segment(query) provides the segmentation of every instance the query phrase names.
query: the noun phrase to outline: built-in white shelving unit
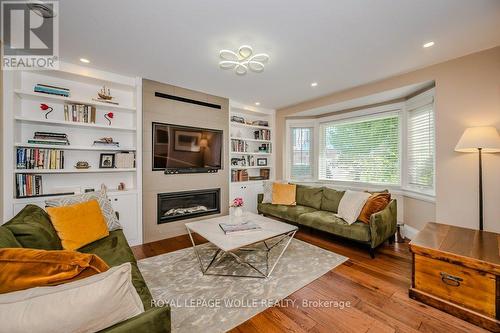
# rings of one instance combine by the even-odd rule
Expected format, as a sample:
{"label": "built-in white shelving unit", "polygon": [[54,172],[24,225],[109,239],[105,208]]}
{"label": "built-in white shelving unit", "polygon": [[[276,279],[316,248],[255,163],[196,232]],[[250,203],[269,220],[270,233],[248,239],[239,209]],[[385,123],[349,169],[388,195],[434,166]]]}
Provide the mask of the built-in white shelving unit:
{"label": "built-in white shelving unit", "polygon": [[[103,183],[108,189],[108,196],[119,216],[127,238],[132,245],[142,243],[142,79],[65,63],[61,63],[59,70],[33,71],[4,71],[4,113],[3,152],[4,156],[3,177],[5,186],[4,207],[4,215],[7,220],[18,212],[27,204],[35,204],[43,207],[45,199],[58,197],[63,193],[82,193],[90,189],[99,190]],[[58,150],[64,152],[64,166],[59,169],[28,169],[16,168],[17,148]],[[72,122],[65,120],[63,107],[67,104],[81,104],[94,107],[96,111],[95,123]],[[35,197],[20,197],[16,190],[17,176],[22,174],[40,176],[42,180],[42,194]],[[100,154],[114,154],[121,152],[135,153],[135,166],[130,168],[99,168]],[[33,138],[34,132],[65,133],[69,139],[70,145],[61,145],[29,143],[28,140]],[[70,96],[66,97],[33,92],[36,84],[43,84],[70,89]],[[120,103],[116,105],[93,100],[103,85],[110,89],[113,100]],[[94,146],[93,142],[104,137],[112,137],[115,142],[120,142],[119,146]],[[40,109],[41,102],[48,105],[54,109],[45,119],[45,112]],[[74,167],[78,161],[86,161],[91,166],[87,169],[78,169]],[[110,125],[103,115],[113,112],[113,118]],[[126,189],[122,191],[117,190],[119,183],[124,183]]]}
{"label": "built-in white shelving unit", "polygon": [[[230,104],[230,136],[229,140],[230,154],[230,167],[231,171],[230,182],[230,193],[231,199],[238,197],[242,197],[245,203],[244,205],[246,210],[256,212],[257,204],[257,194],[262,192],[263,179],[274,179],[274,151],[273,153],[274,136],[275,110],[254,107],[231,101]],[[267,126],[256,124],[257,121],[267,122]],[[235,118],[243,119],[244,123],[237,122]]]}

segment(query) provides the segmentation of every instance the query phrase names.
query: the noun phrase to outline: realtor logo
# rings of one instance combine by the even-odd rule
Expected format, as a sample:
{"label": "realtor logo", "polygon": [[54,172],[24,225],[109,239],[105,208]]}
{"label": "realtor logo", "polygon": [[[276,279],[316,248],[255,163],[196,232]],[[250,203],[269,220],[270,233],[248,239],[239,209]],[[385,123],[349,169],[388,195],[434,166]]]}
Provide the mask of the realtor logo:
{"label": "realtor logo", "polygon": [[5,70],[37,70],[46,69],[51,70],[59,68],[58,47],[59,38],[58,1],[38,1],[2,1],[1,6],[1,19],[2,23],[1,27],[2,45],[2,68]]}

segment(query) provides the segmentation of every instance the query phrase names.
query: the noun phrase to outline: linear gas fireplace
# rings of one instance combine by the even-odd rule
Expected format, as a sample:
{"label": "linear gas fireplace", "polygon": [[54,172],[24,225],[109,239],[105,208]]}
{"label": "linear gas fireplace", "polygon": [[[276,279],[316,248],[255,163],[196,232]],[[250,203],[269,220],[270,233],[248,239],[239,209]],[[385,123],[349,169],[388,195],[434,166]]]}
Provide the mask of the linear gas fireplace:
{"label": "linear gas fireplace", "polygon": [[157,206],[158,216],[157,223],[161,224],[184,219],[220,213],[220,189],[207,189],[203,190],[199,190],[178,192],[160,193],[157,196]]}

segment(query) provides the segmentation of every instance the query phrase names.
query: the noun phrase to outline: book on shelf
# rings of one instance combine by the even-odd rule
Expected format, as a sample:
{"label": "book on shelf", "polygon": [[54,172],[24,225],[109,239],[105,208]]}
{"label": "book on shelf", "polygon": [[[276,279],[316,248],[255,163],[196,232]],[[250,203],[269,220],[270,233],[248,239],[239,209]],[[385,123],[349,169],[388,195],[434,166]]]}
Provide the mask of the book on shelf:
{"label": "book on shelf", "polygon": [[34,88],[34,92],[47,94],[61,96],[65,97],[69,97],[70,95],[70,90],[66,88],[63,88],[49,85],[41,84],[36,84]]}
{"label": "book on shelf", "polygon": [[96,109],[93,105],[77,104],[68,104],[70,103],[64,105],[64,117],[65,121],[76,122],[91,124],[95,124],[96,120]]}
{"label": "book on shelf", "polygon": [[233,182],[248,181],[249,178],[247,170],[243,169],[244,170],[231,170],[231,181]]}
{"label": "book on shelf", "polygon": [[17,198],[21,197],[25,197],[36,196],[43,194],[42,181],[42,175],[22,174],[16,174],[16,196]]}
{"label": "book on shelf", "polygon": [[262,129],[254,131],[254,139],[259,140],[271,140],[271,131],[266,129]]}
{"label": "book on shelf", "polygon": [[17,148],[16,153],[16,169],[64,169],[64,151],[60,150],[52,149],[30,148]]}
{"label": "book on shelf", "polygon": [[115,156],[115,167],[118,168],[134,168],[135,166],[135,153],[133,152],[124,152],[122,153],[116,153]]}
{"label": "book on shelf", "polygon": [[234,152],[247,152],[248,148],[248,143],[243,140],[235,139],[231,139],[231,151]]}
{"label": "book on shelf", "polygon": [[252,121],[252,125],[261,126],[269,127],[267,126],[269,125],[268,121],[264,120],[254,120],[256,121]]}
{"label": "book on shelf", "polygon": [[239,234],[248,232],[257,231],[262,229],[260,226],[253,222],[249,221],[245,221],[241,223],[219,223],[220,228],[221,228],[226,235],[233,234]]}
{"label": "book on shelf", "polygon": [[34,135],[33,139],[29,139],[27,143],[34,144],[39,144],[60,145],[69,145],[69,141],[66,134],[62,133],[46,132],[35,132]]}

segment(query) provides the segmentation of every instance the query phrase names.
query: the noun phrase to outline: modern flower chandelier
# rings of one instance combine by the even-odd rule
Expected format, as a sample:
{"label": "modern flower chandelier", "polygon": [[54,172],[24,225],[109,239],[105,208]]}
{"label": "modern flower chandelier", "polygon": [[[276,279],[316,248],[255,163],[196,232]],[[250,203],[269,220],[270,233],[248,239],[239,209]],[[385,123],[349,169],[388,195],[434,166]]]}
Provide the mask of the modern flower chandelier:
{"label": "modern flower chandelier", "polygon": [[259,73],[264,70],[264,65],[269,59],[269,55],[265,53],[259,53],[254,55],[252,47],[248,45],[243,45],[239,47],[237,52],[225,49],[220,51],[219,55],[222,60],[219,63],[220,68],[225,69],[234,69],[237,75],[244,75],[250,70],[254,72]]}

